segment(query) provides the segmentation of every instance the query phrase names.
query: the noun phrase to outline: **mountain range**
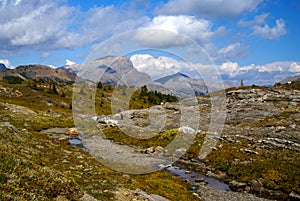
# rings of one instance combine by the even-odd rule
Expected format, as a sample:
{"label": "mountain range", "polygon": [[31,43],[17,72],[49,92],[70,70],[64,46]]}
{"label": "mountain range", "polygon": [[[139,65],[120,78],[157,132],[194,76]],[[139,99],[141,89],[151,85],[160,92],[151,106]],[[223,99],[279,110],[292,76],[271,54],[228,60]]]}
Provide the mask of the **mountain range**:
{"label": "mountain range", "polygon": [[76,64],[64,66],[60,67],[60,68],[72,73],[83,74],[85,79],[89,79],[95,81],[100,81],[104,84],[117,85],[123,85],[139,87],[146,85],[150,90],[157,91],[164,93],[170,93],[182,97],[190,97],[199,94],[203,95],[207,93],[207,88],[203,80],[195,80],[181,73],[178,73],[161,78],[153,81],[149,75],[145,73],[141,72],[134,68],[133,64],[128,58],[121,56],[116,57],[114,56],[108,56],[103,58],[91,61],[83,65]]}
{"label": "mountain range", "polygon": [[58,69],[47,66],[41,65],[23,65],[13,69],[9,69],[5,68],[0,71],[0,78],[3,79],[11,79],[15,77],[19,78],[24,81],[27,80],[37,80],[41,79],[45,81],[50,81],[48,80],[59,82],[73,82],[77,76],[74,74],[66,71],[62,69]]}
{"label": "mountain range", "polygon": [[[193,79],[186,75],[180,72],[160,78],[156,80],[152,80],[148,74],[138,71],[133,65],[130,59],[123,56],[109,56],[91,61],[83,65],[78,64],[66,65],[61,67],[55,68],[48,66],[36,64],[37,65],[23,65],[19,66],[14,69],[8,69],[4,64],[0,63],[0,79],[11,79],[15,77],[19,78],[22,80],[36,80],[41,79],[47,81],[49,80],[59,82],[67,82],[74,83],[76,76],[97,82],[100,81],[104,84],[114,85],[124,85],[138,87],[145,85],[151,90],[161,92],[166,94],[169,93],[181,97],[190,97],[196,95],[194,94],[204,95],[208,93],[208,84],[211,91],[218,90],[222,88],[228,88],[237,85],[230,82],[224,81],[222,86],[218,83],[211,83],[198,79]],[[292,81],[299,80],[299,76],[287,77],[288,77],[280,82],[285,83]],[[225,77],[223,80],[227,80]]]}

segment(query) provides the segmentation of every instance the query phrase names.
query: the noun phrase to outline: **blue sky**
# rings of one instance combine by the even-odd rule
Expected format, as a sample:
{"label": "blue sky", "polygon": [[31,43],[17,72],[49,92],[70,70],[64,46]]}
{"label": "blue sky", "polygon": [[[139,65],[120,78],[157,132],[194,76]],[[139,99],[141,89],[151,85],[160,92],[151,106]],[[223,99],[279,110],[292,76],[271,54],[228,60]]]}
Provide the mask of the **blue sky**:
{"label": "blue sky", "polygon": [[[147,0],[122,1],[116,0],[108,1],[94,0],[90,1],[48,0],[0,0],[0,61],[10,67],[15,67],[22,64],[43,64],[59,67],[69,63],[82,63],[93,47],[116,35],[132,30],[143,28],[163,29],[185,35],[203,47],[223,74],[230,78],[245,76],[250,70],[264,73],[269,72],[268,76],[275,76],[274,73],[286,72],[290,75],[300,74],[300,1],[296,0],[168,0],[161,1]],[[157,58],[156,54],[151,60],[146,54],[146,63],[152,66],[160,62],[166,64],[165,57]],[[164,41],[164,38],[157,38],[157,43],[166,45],[162,48],[167,49],[178,44],[183,45],[174,39],[174,44]],[[143,55],[140,55],[139,60],[134,63],[140,71],[145,69],[139,66],[143,60]],[[150,39],[145,36],[141,39],[146,41]],[[155,68],[145,70],[151,73]],[[272,81],[277,81],[278,77]]]}

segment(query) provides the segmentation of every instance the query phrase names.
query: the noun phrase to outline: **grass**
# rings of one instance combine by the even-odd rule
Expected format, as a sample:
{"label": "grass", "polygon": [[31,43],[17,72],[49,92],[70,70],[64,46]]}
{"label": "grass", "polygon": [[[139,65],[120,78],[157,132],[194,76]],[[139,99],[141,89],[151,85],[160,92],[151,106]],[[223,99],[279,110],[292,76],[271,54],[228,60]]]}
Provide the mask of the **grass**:
{"label": "grass", "polygon": [[243,152],[241,150],[247,146],[246,142],[242,142],[240,145],[228,143],[222,143],[223,147],[216,151],[212,151],[207,157],[205,162],[209,165],[217,169],[225,172],[232,178],[238,181],[248,183],[259,178],[263,178],[266,182],[265,187],[269,189],[280,190],[287,194],[293,191],[300,193],[300,153],[284,149],[272,150],[261,150],[258,155]]}
{"label": "grass", "polygon": [[164,147],[168,145],[176,136],[178,132],[178,129],[173,129],[159,134],[154,137],[147,139],[138,139],[130,136],[124,133],[119,129],[116,127],[109,127],[102,130],[107,139],[110,139],[115,141],[116,142],[120,142],[124,144],[131,145],[133,145],[144,148],[155,147],[160,146]]}

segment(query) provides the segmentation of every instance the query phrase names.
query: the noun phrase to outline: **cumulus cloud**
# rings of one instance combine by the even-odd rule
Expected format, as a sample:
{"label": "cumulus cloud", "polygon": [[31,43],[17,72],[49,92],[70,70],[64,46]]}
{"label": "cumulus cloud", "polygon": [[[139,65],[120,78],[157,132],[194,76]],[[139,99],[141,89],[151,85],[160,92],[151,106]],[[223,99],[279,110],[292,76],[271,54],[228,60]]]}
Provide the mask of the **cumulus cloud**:
{"label": "cumulus cloud", "polygon": [[247,21],[243,20],[239,20],[238,25],[238,26],[243,27],[247,27],[251,26],[264,24],[266,19],[269,15],[269,13],[263,13],[263,14],[255,16],[256,17],[252,20]]}
{"label": "cumulus cloud", "polygon": [[171,0],[163,5],[156,8],[156,13],[160,14],[175,15],[181,14],[186,15],[194,15],[204,17],[232,17],[237,15],[248,11],[252,11],[257,8],[258,5],[264,1],[262,0],[247,0],[243,1],[235,0],[200,0],[202,1],[196,0]]}
{"label": "cumulus cloud", "polygon": [[173,58],[167,57],[166,56],[154,57],[148,54],[135,54],[130,59],[133,63],[134,67],[141,71],[149,74],[153,79],[157,79],[161,77],[173,74],[179,72],[181,72],[193,78],[198,79],[204,78],[207,79],[218,80],[218,78],[213,78],[221,75],[225,80],[229,80],[238,83],[242,78],[246,84],[256,84],[269,85],[276,82],[280,81],[285,78],[292,75],[300,75],[300,62],[282,61],[269,63],[262,65],[258,65],[254,64],[241,66],[238,62],[233,62],[229,61],[221,63],[220,65],[206,64],[197,63],[191,64],[187,62],[183,61],[179,61]]}
{"label": "cumulus cloud", "polygon": [[245,74],[250,71],[255,72],[258,74],[261,73],[270,73],[274,72],[281,73],[299,73],[300,71],[300,64],[296,62],[286,61],[277,61],[279,62],[266,63],[268,64],[261,65],[257,65],[253,64],[246,66],[239,66],[239,64],[235,62],[226,62],[220,65],[220,70],[224,73],[231,76],[232,77],[234,77],[238,75]]}
{"label": "cumulus cloud", "polygon": [[285,25],[285,21],[282,19],[278,19],[276,20],[276,24],[274,27],[270,27],[270,26],[266,24],[263,26],[259,26],[257,25],[253,27],[253,35],[255,35],[264,38],[264,39],[275,40],[279,39],[279,38],[287,33]]}
{"label": "cumulus cloud", "polygon": [[183,61],[179,61],[173,58],[164,56],[160,56],[156,58],[151,55],[147,54],[137,54],[132,56],[131,56],[130,60],[132,61],[134,67],[140,71],[149,74],[153,79],[157,79],[165,76],[174,74],[178,72],[189,74],[189,72],[193,71],[193,67],[188,63]]}
{"label": "cumulus cloud", "polygon": [[213,25],[211,21],[203,19],[199,19],[193,16],[178,15],[180,16],[158,16],[153,18],[152,21],[145,25],[144,28],[148,28],[150,30],[142,30],[137,33],[136,39],[140,42],[147,45],[160,48],[164,48],[172,46],[177,46],[186,45],[190,41],[189,38],[201,44],[202,45],[209,44],[212,37],[213,37],[221,32],[225,32],[227,30],[223,27],[218,28],[220,29],[214,30],[212,28]]}
{"label": "cumulus cloud", "polygon": [[1,1],[0,12],[0,38],[1,50],[2,54],[10,52],[16,53],[16,50],[28,49],[43,50],[48,51],[48,50],[72,48],[101,41],[117,33],[130,30],[139,27],[147,22],[149,18],[139,15],[135,15],[136,13],[131,12],[110,6],[104,7],[94,7],[87,11],[81,12],[78,7],[73,7],[68,5],[63,1],[51,1],[43,0],[21,1],[7,0]]}
{"label": "cumulus cloud", "polygon": [[0,59],[0,63],[4,64],[6,67],[11,69],[14,68],[14,67],[8,59]]}
{"label": "cumulus cloud", "polygon": [[[52,1],[41,0],[25,1],[18,1],[17,5],[14,1],[7,0],[5,6],[4,3],[0,9],[0,41],[3,46],[8,49],[13,49],[19,47],[30,46],[37,49],[47,46],[54,48],[57,46],[56,42],[61,38],[68,37],[72,33],[67,31],[67,27],[72,14],[77,10],[73,7],[62,6]],[[70,45],[65,43],[63,47],[67,47]]]}
{"label": "cumulus cloud", "polygon": [[230,76],[230,77],[234,77],[238,75],[239,71],[239,67],[238,63],[234,62],[226,62],[220,65],[222,66],[219,67],[222,72]]}

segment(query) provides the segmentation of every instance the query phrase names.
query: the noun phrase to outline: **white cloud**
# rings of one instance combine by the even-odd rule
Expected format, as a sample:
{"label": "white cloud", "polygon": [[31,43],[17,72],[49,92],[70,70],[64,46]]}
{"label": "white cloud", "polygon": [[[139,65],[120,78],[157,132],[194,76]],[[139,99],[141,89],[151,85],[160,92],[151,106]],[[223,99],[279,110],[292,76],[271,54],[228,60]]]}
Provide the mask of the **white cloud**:
{"label": "white cloud", "polygon": [[191,64],[187,63],[183,61],[178,61],[175,59],[169,57],[161,56],[160,56],[156,58],[148,54],[138,54],[131,56],[130,60],[132,61],[134,67],[138,70],[142,72],[144,72],[150,75],[153,79],[157,79],[161,77],[174,74],[178,72],[187,73],[188,75],[188,72],[193,71]]}
{"label": "white cloud", "polygon": [[[18,1],[16,5],[14,1],[7,1],[5,5],[0,8],[0,41],[5,49],[14,49],[18,47],[24,47],[28,46],[37,49],[41,49],[46,47],[50,49],[53,48],[57,48],[57,41],[61,38],[68,37],[72,32],[67,31],[67,27],[72,14],[77,11],[74,7],[62,6],[52,1],[40,0],[34,0],[32,1]],[[69,44],[65,44],[61,47],[69,47]]]}
{"label": "white cloud", "polygon": [[48,50],[68,48],[72,48],[101,41],[117,33],[121,33],[139,27],[150,20],[146,17],[132,11],[123,10],[112,6],[102,7],[94,7],[87,11],[81,12],[78,7],[74,7],[67,5],[65,1],[52,1],[42,0],[20,1],[8,0],[1,3],[0,10],[0,35],[1,53],[9,54],[11,52],[16,54],[16,50],[31,49],[48,51]]}
{"label": "white cloud", "polygon": [[268,13],[265,13],[260,15],[254,16],[256,17],[252,20],[248,21],[243,20],[239,20],[238,25],[239,26],[243,27],[247,27],[251,26],[264,24],[266,19],[269,15]]}
{"label": "white cloud", "polygon": [[273,72],[282,73],[299,73],[300,71],[300,64],[296,62],[286,61],[277,61],[279,62],[274,62],[262,65],[258,65],[252,64],[248,66],[239,66],[238,63],[228,62],[226,62],[220,65],[220,70],[224,73],[231,76],[232,77],[239,75],[244,74],[250,71],[253,71],[257,73],[257,74],[262,73],[269,73]]}
{"label": "white cloud", "polygon": [[237,15],[248,11],[252,11],[257,8],[258,5],[264,1],[262,0],[245,0],[243,1],[237,0],[183,0],[171,0],[165,4],[156,8],[156,13],[161,14],[176,15],[180,14],[187,15],[195,15],[203,17],[232,17]]}
{"label": "white cloud", "polygon": [[239,67],[238,63],[234,62],[226,62],[224,63],[219,67],[222,72],[230,76],[230,77],[234,77],[238,75],[239,71]]}
{"label": "white cloud", "polygon": [[275,40],[279,39],[279,38],[287,33],[285,26],[285,21],[282,19],[278,19],[276,20],[276,24],[274,27],[270,27],[270,26],[266,24],[263,26],[259,26],[257,25],[253,27],[253,35],[255,35],[264,38],[264,39]]}
{"label": "white cloud", "polygon": [[8,59],[0,59],[0,63],[4,64],[6,67],[11,69],[14,68],[14,67]]}
{"label": "white cloud", "polygon": [[217,51],[217,55],[214,58],[215,60],[220,61],[228,60],[234,58],[240,58],[244,57],[247,53],[247,48],[246,46],[242,46],[239,42],[231,44],[230,44],[225,47],[222,48]]}
{"label": "white cloud", "polygon": [[143,44],[155,47],[164,48],[172,46],[177,46],[186,45],[190,41],[187,37],[203,45],[209,44],[211,42],[211,38],[218,34],[222,34],[219,32],[224,32],[227,30],[223,27],[219,28],[215,32],[212,30],[213,22],[203,19],[199,19],[193,16],[187,16],[181,15],[179,16],[158,16],[153,18],[151,22],[145,25],[144,28],[149,28],[149,30],[143,30],[137,33],[136,39]]}
{"label": "white cloud", "polygon": [[199,63],[193,64],[183,61],[179,61],[173,58],[162,56],[156,58],[150,55],[146,54],[138,54],[133,56],[129,59],[133,62],[134,67],[141,71],[149,74],[154,79],[173,74],[179,72],[181,72],[193,78],[199,79],[203,78],[206,80],[212,79],[213,80],[219,80],[218,76],[221,75],[227,80],[233,81],[238,83],[241,79],[245,80],[249,84],[265,84],[269,85],[279,81],[289,76],[294,75],[300,74],[300,62],[282,61],[274,62],[261,65],[252,64],[247,66],[240,66],[240,63],[228,61],[216,66],[212,64],[203,64]]}
{"label": "white cloud", "polygon": [[76,64],[77,63],[68,59],[66,59],[66,61],[65,65],[67,66]]}
{"label": "white cloud", "polygon": [[283,66],[279,64],[279,65],[275,63],[270,63],[272,64],[261,65],[263,66],[258,66],[256,67],[259,73],[260,72],[272,72],[279,71],[281,72],[287,69],[283,67],[285,66]]}

